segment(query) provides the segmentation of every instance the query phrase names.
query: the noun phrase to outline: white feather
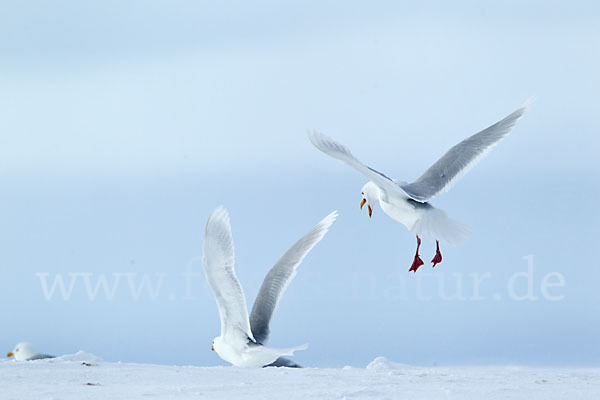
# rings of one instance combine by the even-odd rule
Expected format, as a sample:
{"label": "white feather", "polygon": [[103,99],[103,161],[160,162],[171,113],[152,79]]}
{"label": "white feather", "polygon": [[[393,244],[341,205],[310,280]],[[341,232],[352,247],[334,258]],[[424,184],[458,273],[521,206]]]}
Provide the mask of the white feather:
{"label": "white feather", "polygon": [[[234,270],[234,250],[229,217],[226,209],[219,205],[209,216],[205,232],[203,264],[207,279],[215,297],[219,311],[221,323],[221,335],[213,340],[213,349],[225,360],[239,367],[261,367],[272,363],[282,356],[293,355],[294,351],[305,349],[307,345],[285,348],[271,348],[257,342],[252,331],[247,311],[245,295]],[[308,252],[322,239],[337,216],[336,210],[322,220],[302,238],[292,246],[268,273],[258,294],[252,315],[261,342],[267,339],[269,332],[269,323],[283,292],[294,276],[297,268]]]}

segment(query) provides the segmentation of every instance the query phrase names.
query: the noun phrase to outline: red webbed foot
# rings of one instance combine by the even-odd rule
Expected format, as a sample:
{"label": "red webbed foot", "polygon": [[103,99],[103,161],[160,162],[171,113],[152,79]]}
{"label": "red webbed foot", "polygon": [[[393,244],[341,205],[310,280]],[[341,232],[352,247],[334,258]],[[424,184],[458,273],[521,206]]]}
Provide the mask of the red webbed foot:
{"label": "red webbed foot", "polygon": [[416,256],[415,254],[414,260],[409,270],[409,272],[413,271],[416,272],[419,267],[423,265],[424,265],[424,263],[418,254]]}
{"label": "red webbed foot", "polygon": [[433,267],[442,262],[442,255],[439,248],[439,242],[440,241],[436,240],[436,253],[434,257],[431,261],[433,264],[432,268]]}
{"label": "red webbed foot", "polygon": [[418,235],[416,236],[417,240],[417,247],[413,262],[409,270],[410,273],[412,271],[416,272],[418,268],[424,264],[422,260],[419,255],[419,249],[421,244],[421,240]]}

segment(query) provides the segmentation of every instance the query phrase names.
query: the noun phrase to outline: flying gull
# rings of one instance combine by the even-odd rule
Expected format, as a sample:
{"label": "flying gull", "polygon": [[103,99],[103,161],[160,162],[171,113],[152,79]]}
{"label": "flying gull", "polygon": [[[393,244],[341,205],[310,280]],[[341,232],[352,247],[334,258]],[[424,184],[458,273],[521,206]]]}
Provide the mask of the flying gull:
{"label": "flying gull", "polygon": [[318,150],[351,166],[371,180],[362,187],[362,200],[360,204],[361,209],[367,203],[368,215],[372,216],[372,206],[377,200],[385,213],[395,220],[403,224],[412,233],[416,235],[417,247],[412,265],[409,270],[415,272],[423,263],[419,255],[421,240],[420,235],[436,241],[436,253],[432,261],[434,267],[443,260],[439,247],[440,241],[449,244],[458,244],[464,240],[469,231],[467,226],[448,217],[445,213],[428,202],[438,195],[447,191],[471,168],[480,160],[502,139],[507,136],[526,110],[525,105],[498,122],[466,139],[456,145],[449,150],[414,182],[410,183],[390,178],[384,174],[364,164],[354,157],[348,148],[321,133],[313,132],[308,134],[310,140]]}
{"label": "flying gull", "polygon": [[295,275],[298,267],[306,255],[324,236],[337,217],[337,210],[331,213],[321,221],[299,240],[282,256],[266,275],[249,316],[247,310],[245,296],[234,269],[234,249],[228,212],[224,207],[219,206],[210,215],[207,221],[203,246],[203,264],[207,280],[216,299],[221,321],[221,334],[213,340],[212,349],[224,360],[236,366],[243,367],[281,366],[298,367],[295,363],[281,356],[292,356],[294,351],[306,349],[308,345],[286,348],[273,348],[265,346],[270,334],[269,324],[282,294]]}

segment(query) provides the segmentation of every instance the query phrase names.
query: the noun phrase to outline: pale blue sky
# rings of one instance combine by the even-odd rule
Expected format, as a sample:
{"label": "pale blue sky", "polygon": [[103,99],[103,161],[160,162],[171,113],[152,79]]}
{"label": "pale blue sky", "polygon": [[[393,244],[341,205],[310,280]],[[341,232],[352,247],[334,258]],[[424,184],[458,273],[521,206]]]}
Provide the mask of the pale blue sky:
{"label": "pale blue sky", "polygon": [[[402,363],[427,364],[504,363],[598,365],[600,355],[599,268],[596,254],[598,183],[600,32],[596,20],[600,7],[594,2],[453,2],[370,2],[254,2],[88,2],[75,5],[65,2],[5,3],[0,18],[0,180],[4,190],[0,200],[0,263],[5,277],[0,302],[5,305],[0,340],[7,352],[19,340],[30,340],[40,351],[59,354],[83,349],[111,361],[214,365],[223,363],[209,348],[219,329],[217,309],[202,276],[191,281],[194,299],[186,299],[185,266],[199,274],[203,226],[210,211],[221,203],[230,209],[240,277],[251,305],[267,269],[302,234],[333,209],[341,211],[337,223],[307,258],[285,295],[272,326],[272,344],[288,346],[309,342],[311,347],[295,357],[301,364],[322,366],[363,365],[380,354]],[[304,134],[317,128],[350,147],[359,158],[389,175],[408,180],[416,178],[450,146],[510,113],[532,95],[536,103],[510,136],[435,205],[473,228],[473,237],[463,246],[443,249],[444,262],[433,271],[426,264],[416,275],[408,274],[415,238],[376,207],[372,221],[358,207],[363,177],[313,148]],[[102,292],[90,302],[83,281],[77,281],[69,302],[56,295],[46,302],[39,277],[40,272],[55,274],[92,273],[93,284],[100,274],[137,273],[157,282],[157,272],[165,275],[155,301],[145,292],[134,302],[124,276],[110,302]],[[506,289],[512,275],[527,270],[527,255],[534,255],[534,301],[510,300]],[[544,300],[539,288],[545,275],[559,271],[566,284],[548,290],[563,300]],[[439,291],[455,292],[458,273],[466,300],[444,300]],[[471,274],[490,274],[479,288],[483,300],[474,300]],[[428,261],[433,255],[432,243],[425,243],[421,253]],[[515,285],[518,294],[527,290],[523,278]]]}

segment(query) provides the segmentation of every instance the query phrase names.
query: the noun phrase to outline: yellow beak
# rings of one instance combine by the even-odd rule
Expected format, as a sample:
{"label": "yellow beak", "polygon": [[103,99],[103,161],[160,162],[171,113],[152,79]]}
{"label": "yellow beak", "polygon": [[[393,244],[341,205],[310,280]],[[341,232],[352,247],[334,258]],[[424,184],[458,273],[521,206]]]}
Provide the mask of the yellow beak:
{"label": "yellow beak", "polygon": [[7,352],[7,357],[12,357],[15,355],[11,352],[9,352],[8,354]]}
{"label": "yellow beak", "polygon": [[368,212],[370,219],[372,215],[372,209],[370,205],[368,205]]}
{"label": "yellow beak", "polygon": [[214,349],[214,345],[211,346],[211,351],[212,351],[216,350]]}
{"label": "yellow beak", "polygon": [[361,210],[366,202],[366,200],[367,199],[363,198],[360,204],[360,208]]}

